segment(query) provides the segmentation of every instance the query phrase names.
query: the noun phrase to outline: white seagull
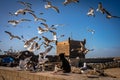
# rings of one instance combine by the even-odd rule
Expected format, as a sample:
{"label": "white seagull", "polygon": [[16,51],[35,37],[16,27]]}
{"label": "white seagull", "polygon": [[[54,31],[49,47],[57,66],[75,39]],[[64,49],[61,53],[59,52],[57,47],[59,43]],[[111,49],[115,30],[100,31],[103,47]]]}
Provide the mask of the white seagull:
{"label": "white seagull", "polygon": [[26,21],[32,21],[28,19],[21,19],[19,20],[9,20],[8,23],[13,25],[14,26],[15,26],[20,23]]}
{"label": "white seagull", "polygon": [[38,36],[36,36],[30,39],[25,41],[24,46],[25,48],[30,46],[32,42],[36,39],[38,39]]}
{"label": "white seagull", "polygon": [[47,31],[51,30],[55,30],[57,29],[53,26],[55,25],[50,26],[50,27],[45,23],[41,23],[45,28],[43,29]]}
{"label": "white seagull", "polygon": [[16,16],[20,14],[23,14],[24,15],[28,12],[35,12],[30,9],[20,9],[18,10],[14,13]]}
{"label": "white seagull", "polygon": [[18,36],[13,35],[11,32],[5,31],[4,32],[8,34],[9,34],[10,38],[11,41],[13,38],[16,38],[20,40],[22,39]]}
{"label": "white seagull", "polygon": [[29,12],[34,18],[35,21],[39,21],[46,22],[46,20],[42,18],[38,18],[36,15],[31,12]]}
{"label": "white seagull", "polygon": [[95,34],[95,30],[89,29],[88,28],[88,32],[92,32],[90,33]]}
{"label": "white seagull", "polygon": [[94,9],[91,7],[88,12],[87,15],[90,16],[94,16],[95,17]]}
{"label": "white seagull", "polygon": [[50,33],[51,32],[53,36],[53,40],[57,41],[57,33],[55,31],[51,31],[50,29]]}
{"label": "white seagull", "polygon": [[106,18],[108,19],[115,18],[120,18],[119,16],[114,16],[109,13],[106,9],[103,9],[106,14]]}
{"label": "white seagull", "polygon": [[66,5],[72,2],[79,3],[79,0],[66,0],[62,3],[65,5]]}
{"label": "white seagull", "polygon": [[44,7],[47,9],[50,8],[54,9],[57,13],[60,13],[59,9],[55,6],[52,5],[50,1],[47,1],[47,3]]}
{"label": "white seagull", "polygon": [[41,34],[42,34],[48,30],[46,30],[44,29],[39,26],[37,29],[38,29],[38,33]]}
{"label": "white seagull", "polygon": [[25,6],[25,8],[30,9],[31,9],[32,4],[31,3],[20,1],[16,1],[19,3]]}

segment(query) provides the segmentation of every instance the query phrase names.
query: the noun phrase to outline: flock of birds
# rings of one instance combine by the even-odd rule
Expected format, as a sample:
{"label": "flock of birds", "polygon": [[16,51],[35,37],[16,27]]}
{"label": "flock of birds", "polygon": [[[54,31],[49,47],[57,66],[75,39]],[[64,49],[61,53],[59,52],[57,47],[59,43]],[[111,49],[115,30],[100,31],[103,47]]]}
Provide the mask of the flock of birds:
{"label": "flock of birds", "polygon": [[[16,1],[21,4],[26,8],[20,9],[19,9],[15,12],[13,13],[9,12],[9,14],[14,16],[18,16],[22,14],[22,15],[26,15],[26,13],[28,13],[33,16],[35,22],[38,21],[40,21],[42,26],[44,26],[44,28],[43,28],[40,26],[38,26],[37,31],[38,29],[38,34],[40,34],[41,36],[41,38],[40,38],[37,36],[30,38],[32,39],[24,40],[24,36],[23,35],[20,37],[16,35],[15,35],[8,31],[3,31],[10,36],[10,40],[14,39],[15,38],[23,41],[24,43],[24,47],[28,49],[26,50],[32,51],[32,52],[40,49],[40,48],[43,44],[45,48],[53,46],[52,44],[51,46],[51,43],[55,43],[58,39],[65,36],[64,34],[63,34],[59,36],[57,36],[57,32],[54,30],[56,30],[58,26],[64,26],[63,24],[59,24],[48,26],[48,24],[46,24],[46,19],[41,18],[37,17],[35,13],[34,12],[36,11],[33,11],[31,5],[32,7],[32,4],[27,2],[20,1]],[[114,16],[107,11],[103,6],[101,2],[99,2],[98,5],[98,7],[96,11],[98,11],[102,13],[102,14],[106,14],[106,18],[110,19],[113,18],[120,18],[120,17],[116,16]],[[60,11],[57,6],[54,6],[50,1],[46,0],[43,0],[47,3],[44,5],[45,9],[49,9],[50,8],[54,10],[58,13],[60,13]],[[10,20],[7,22],[15,27],[22,22],[28,22],[26,21],[30,22],[32,20],[21,18],[23,19],[15,20]],[[63,2],[63,6],[64,4],[65,6],[71,3],[79,3],[79,0],[66,0]],[[95,13],[93,12],[95,12],[94,8],[91,7],[88,11],[87,14],[87,16],[91,16],[95,17]],[[41,35],[45,33],[48,32],[52,34],[53,35],[53,39],[48,39],[46,36]],[[91,29],[89,29],[86,31],[93,33],[91,34],[95,34],[95,30]],[[38,43],[41,39],[44,40],[41,44]],[[83,44],[80,43],[80,46],[83,46],[84,48]],[[80,51],[82,51],[81,49],[83,49],[82,47],[81,48]],[[42,14],[44,13],[39,13]]]}

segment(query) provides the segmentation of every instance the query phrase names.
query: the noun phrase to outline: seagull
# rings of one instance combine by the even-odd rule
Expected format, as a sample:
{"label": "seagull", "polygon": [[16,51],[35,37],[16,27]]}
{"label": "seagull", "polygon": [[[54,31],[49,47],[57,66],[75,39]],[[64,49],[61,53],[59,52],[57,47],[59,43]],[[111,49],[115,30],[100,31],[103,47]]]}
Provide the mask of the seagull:
{"label": "seagull", "polygon": [[52,26],[55,26],[53,25],[49,27],[47,24],[43,23],[40,23],[44,26],[46,27],[43,29],[47,31],[52,30],[56,30],[56,28]]}
{"label": "seagull", "polygon": [[42,18],[38,18],[36,15],[31,12],[29,12],[34,18],[35,21],[39,21],[39,20],[43,22],[46,22],[46,20]]}
{"label": "seagull", "polygon": [[26,21],[32,21],[28,19],[21,19],[19,20],[9,20],[8,23],[13,25],[14,26],[15,26],[21,22]]}
{"label": "seagull", "polygon": [[43,43],[45,48],[49,46],[50,46],[52,45],[45,43],[47,42],[41,42]]}
{"label": "seagull", "polygon": [[104,14],[103,7],[101,2],[99,2],[98,5],[98,7],[96,11],[99,11]]}
{"label": "seagull", "polygon": [[90,16],[94,16],[95,18],[94,9],[91,7],[88,12],[87,15]]}
{"label": "seagull", "polygon": [[47,53],[51,51],[53,47],[54,46],[49,46],[45,51],[40,53],[43,57],[43,59],[46,57]]}
{"label": "seagull", "polygon": [[106,18],[108,19],[115,18],[120,18],[119,16],[114,16],[109,13],[106,9],[103,9],[106,14]]}
{"label": "seagull", "polygon": [[9,34],[10,38],[11,41],[13,38],[16,38],[20,40],[22,39],[18,36],[13,35],[11,32],[5,31],[4,32],[8,34]]}
{"label": "seagull", "polygon": [[47,45],[48,44],[51,42],[54,42],[54,40],[49,40],[47,37],[43,36],[42,37]]}
{"label": "seagull", "polygon": [[53,40],[56,41],[60,38],[63,37],[65,36],[63,35],[59,35],[61,36],[57,37],[57,33],[54,31],[50,30],[50,31],[53,35]]}
{"label": "seagull", "polygon": [[62,3],[65,5],[70,4],[68,3],[74,2],[79,3],[79,0],[66,0]]}
{"label": "seagull", "polygon": [[24,46],[25,48],[30,46],[32,42],[36,39],[38,39],[38,36],[36,36],[30,39],[25,41]]}
{"label": "seagull", "polygon": [[19,14],[23,14],[24,15],[28,12],[35,12],[30,9],[20,9],[18,10],[14,13],[17,17]]}
{"label": "seagull", "polygon": [[57,13],[60,13],[58,8],[57,7],[52,5],[50,1],[47,1],[47,3],[44,7],[47,9],[50,8],[54,9]]}
{"label": "seagull", "polygon": [[31,9],[32,4],[31,3],[20,1],[16,1],[19,3],[23,5],[28,9]]}
{"label": "seagull", "polygon": [[88,32],[92,32],[90,33],[95,34],[95,30],[89,29],[88,28]]}
{"label": "seagull", "polygon": [[48,30],[46,30],[44,29],[39,26],[37,29],[38,29],[38,33],[41,34],[42,34]]}
{"label": "seagull", "polygon": [[53,40],[56,41],[57,41],[57,33],[55,31],[51,31],[50,29],[50,31],[53,35]]}

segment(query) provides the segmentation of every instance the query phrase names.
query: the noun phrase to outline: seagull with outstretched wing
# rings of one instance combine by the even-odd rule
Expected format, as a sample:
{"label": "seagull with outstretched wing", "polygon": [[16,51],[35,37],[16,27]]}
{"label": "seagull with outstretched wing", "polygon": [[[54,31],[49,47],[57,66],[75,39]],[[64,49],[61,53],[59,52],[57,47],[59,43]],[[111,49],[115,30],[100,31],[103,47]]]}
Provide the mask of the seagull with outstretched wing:
{"label": "seagull with outstretched wing", "polygon": [[78,3],[79,3],[79,0],[66,0],[62,3],[65,5],[66,5],[73,2]]}
{"label": "seagull with outstretched wing", "polygon": [[95,34],[95,30],[91,29],[88,29],[88,32],[92,32],[90,33]]}
{"label": "seagull with outstretched wing", "polygon": [[48,31],[52,30],[56,30],[57,29],[53,26],[55,25],[50,26],[50,27],[45,23],[40,23],[45,27],[44,30]]}
{"label": "seagull with outstretched wing", "polygon": [[10,36],[10,40],[14,39],[12,38],[16,38],[20,40],[22,39],[18,36],[13,35],[11,32],[5,31],[4,32],[6,33]]}
{"label": "seagull with outstretched wing", "polygon": [[9,20],[8,23],[14,26],[15,26],[20,23],[23,22],[28,21],[32,21],[28,19],[21,19],[19,20]]}
{"label": "seagull with outstretched wing", "polygon": [[40,34],[44,34],[42,33],[46,32],[48,31],[44,29],[39,26],[37,29],[38,29],[38,33]]}
{"label": "seagull with outstretched wing", "polygon": [[27,2],[20,1],[16,1],[19,3],[20,3],[20,4],[25,6],[25,8],[30,9],[31,9],[32,4]]}
{"label": "seagull with outstretched wing", "polygon": [[47,37],[43,36],[42,37],[46,44],[48,44],[52,42],[54,42],[54,40],[49,40]]}
{"label": "seagull with outstretched wing", "polygon": [[55,40],[56,42],[57,38],[57,33],[54,31],[50,30],[50,32],[51,32],[53,36],[53,40]]}
{"label": "seagull with outstretched wing", "polygon": [[46,9],[50,8],[54,9],[57,13],[60,13],[59,9],[55,6],[52,5],[50,1],[47,1],[47,4],[45,6]]}
{"label": "seagull with outstretched wing", "polygon": [[96,11],[99,11],[104,14],[104,12],[103,7],[101,2],[99,2],[98,5],[98,7]]}
{"label": "seagull with outstretched wing", "polygon": [[26,48],[30,46],[32,42],[36,39],[38,39],[38,36],[36,36],[30,39],[25,41],[24,44],[25,49]]}
{"label": "seagull with outstretched wing", "polygon": [[103,9],[106,14],[106,18],[108,19],[115,18],[120,18],[119,16],[114,16],[109,13],[106,9]]}
{"label": "seagull with outstretched wing", "polygon": [[34,21],[39,21],[46,22],[46,20],[42,18],[38,18],[34,13],[30,12],[29,13],[34,17]]}
{"label": "seagull with outstretched wing", "polygon": [[90,16],[94,16],[95,17],[94,9],[91,7],[88,12],[87,15]]}
{"label": "seagull with outstretched wing", "polygon": [[14,13],[17,17],[19,14],[23,14],[24,15],[28,12],[35,12],[30,9],[25,9],[27,8],[23,9],[20,9],[18,10]]}

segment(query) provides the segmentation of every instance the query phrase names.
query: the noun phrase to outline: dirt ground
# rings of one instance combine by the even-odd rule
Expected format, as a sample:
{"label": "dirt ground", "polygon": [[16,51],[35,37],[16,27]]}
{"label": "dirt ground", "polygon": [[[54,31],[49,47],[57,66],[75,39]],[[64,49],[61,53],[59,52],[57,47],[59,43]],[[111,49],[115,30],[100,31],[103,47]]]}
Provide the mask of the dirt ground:
{"label": "dirt ground", "polygon": [[[120,80],[120,68],[111,68],[109,69],[104,70],[105,72],[106,73],[110,75],[114,76],[117,78],[109,77],[97,76],[93,75],[88,77],[88,75],[86,74],[82,74],[68,73],[53,73],[53,71],[49,71],[39,72],[32,73],[28,72],[28,74],[31,73],[29,74],[42,75],[52,77],[58,78],[62,78],[58,80]],[[0,67],[0,69],[6,69],[13,70],[17,70],[14,68],[10,68]]]}

